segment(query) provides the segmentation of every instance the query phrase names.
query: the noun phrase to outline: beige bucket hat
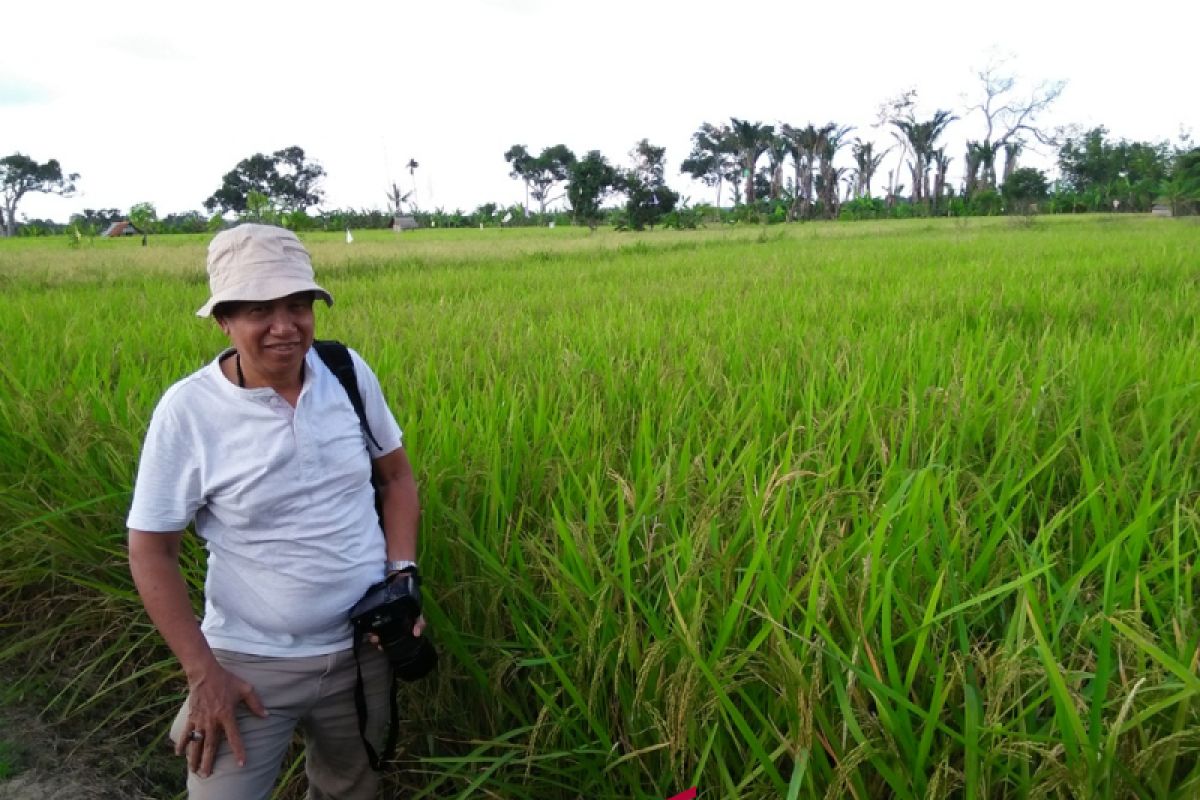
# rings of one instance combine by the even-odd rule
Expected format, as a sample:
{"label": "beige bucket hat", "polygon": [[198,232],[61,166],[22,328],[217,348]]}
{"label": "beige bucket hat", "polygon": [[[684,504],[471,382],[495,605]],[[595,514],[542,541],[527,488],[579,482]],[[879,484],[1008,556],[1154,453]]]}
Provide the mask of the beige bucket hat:
{"label": "beige bucket hat", "polygon": [[208,317],[218,303],[230,301],[259,301],[272,300],[303,291],[313,291],[330,306],[334,303],[330,293],[315,283],[310,256],[295,234],[283,228],[258,224],[243,224],[215,235],[208,248],[207,263],[211,298],[196,312],[197,316]]}

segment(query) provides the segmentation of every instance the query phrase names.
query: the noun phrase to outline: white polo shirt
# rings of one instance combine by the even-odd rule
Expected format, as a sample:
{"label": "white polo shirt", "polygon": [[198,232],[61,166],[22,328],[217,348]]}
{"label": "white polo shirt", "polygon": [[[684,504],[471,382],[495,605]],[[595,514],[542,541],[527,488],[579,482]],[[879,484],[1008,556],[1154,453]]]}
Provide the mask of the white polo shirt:
{"label": "white polo shirt", "polygon": [[402,434],[383,397],[377,378],[357,353],[351,353],[370,428],[381,448],[367,442],[345,390],[313,349],[306,354],[303,386],[295,409],[271,388],[240,389],[222,374],[218,359],[169,388],[155,409],[145,440],[127,524],[132,529],[155,532],[180,532],[193,521],[209,552],[203,631],[211,647],[264,656],[312,656],[334,652],[351,646],[348,612],[370,585],[384,578],[385,544],[375,511],[370,460],[402,446]]}

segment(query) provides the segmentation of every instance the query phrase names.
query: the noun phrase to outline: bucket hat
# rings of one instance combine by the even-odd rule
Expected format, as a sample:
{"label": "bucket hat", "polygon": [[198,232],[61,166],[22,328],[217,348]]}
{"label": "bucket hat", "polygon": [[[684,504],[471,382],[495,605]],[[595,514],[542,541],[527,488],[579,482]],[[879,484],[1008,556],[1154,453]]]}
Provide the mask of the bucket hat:
{"label": "bucket hat", "polygon": [[305,291],[313,291],[330,306],[334,303],[331,294],[315,282],[310,256],[293,232],[276,226],[256,224],[243,224],[217,234],[208,246],[207,267],[211,297],[197,312],[197,316],[209,317],[217,304],[229,301],[268,301]]}

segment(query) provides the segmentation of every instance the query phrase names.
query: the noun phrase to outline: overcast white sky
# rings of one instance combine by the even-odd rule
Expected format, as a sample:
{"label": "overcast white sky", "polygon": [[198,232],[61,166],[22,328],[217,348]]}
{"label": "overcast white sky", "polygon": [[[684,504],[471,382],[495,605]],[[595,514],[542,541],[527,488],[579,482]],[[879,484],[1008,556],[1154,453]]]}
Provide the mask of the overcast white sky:
{"label": "overcast white sky", "polygon": [[[386,207],[385,192],[392,178],[412,189],[404,164],[415,157],[417,198],[422,208],[471,209],[484,202],[512,203],[525,199],[522,184],[510,178],[503,154],[515,142],[535,152],[560,141],[579,154],[595,148],[620,165],[640,137],[667,148],[669,182],[694,200],[714,200],[714,192],[677,173],[698,124],[738,117],[773,124],[835,121],[856,126],[853,135],[890,144],[890,133],[872,126],[880,103],[912,86],[918,90],[920,117],[942,107],[964,114],[965,95],[979,89],[974,72],[999,52],[1029,88],[1043,79],[1067,79],[1067,90],[1044,120],[1048,124],[1106,125],[1118,138],[1175,140],[1183,126],[1200,138],[1200,102],[1195,69],[1200,2],[1165,0],[1143,4],[1022,0],[993,3],[862,1],[849,3],[616,0],[458,0],[454,2],[179,2],[71,3],[50,1],[8,4],[0,50],[0,156],[19,151],[41,161],[52,158],[82,176],[74,198],[29,196],[19,210],[29,216],[64,220],[76,210],[153,202],[161,214],[200,208],[226,172],[247,155],[298,145],[327,169],[325,207]],[[957,184],[965,138],[978,135],[979,117],[952,123],[945,139]],[[1048,168],[1054,159],[1030,154],[1025,162]]]}

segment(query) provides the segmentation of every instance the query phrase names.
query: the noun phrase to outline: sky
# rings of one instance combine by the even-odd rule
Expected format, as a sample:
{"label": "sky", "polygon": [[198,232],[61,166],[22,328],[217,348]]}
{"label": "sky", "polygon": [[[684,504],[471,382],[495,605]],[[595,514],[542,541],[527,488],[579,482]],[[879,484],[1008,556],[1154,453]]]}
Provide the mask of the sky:
{"label": "sky", "polygon": [[[980,97],[979,69],[1000,60],[1025,94],[1045,80],[1067,80],[1063,95],[1038,122],[1048,125],[1106,126],[1116,138],[1176,141],[1182,129],[1200,138],[1200,99],[1195,76],[1195,31],[1200,29],[1200,2],[1169,0],[1146,4],[1013,0],[1000,4],[876,1],[819,4],[780,0],[739,3],[704,0],[456,0],[449,2],[278,3],[259,0],[104,4],[47,1],[6,7],[0,57],[0,155],[19,152],[81,174],[74,197],[27,195],[18,214],[64,221],[75,211],[152,202],[160,214],[198,209],[239,160],[297,144],[326,169],[324,208],[384,208],[391,181],[414,193],[419,207],[470,210],[485,202],[522,203],[526,193],[502,156],[515,143],[535,152],[561,142],[580,155],[597,148],[614,164],[629,166],[629,152],[642,137],[666,149],[668,183],[695,202],[716,200],[714,191],[678,173],[699,124],[737,118],[777,125],[835,122],[856,127],[849,135],[890,145],[889,129],[875,125],[881,103],[915,87],[919,119],[945,107],[961,117],[946,130],[952,183],[961,181],[963,142],[981,134],[982,118],[965,110]],[[1053,171],[1053,152],[1027,152],[1021,163]],[[894,153],[877,172],[876,188],[897,165]],[[403,166],[412,158],[421,164],[412,176]],[[837,163],[853,161],[846,147]]]}

